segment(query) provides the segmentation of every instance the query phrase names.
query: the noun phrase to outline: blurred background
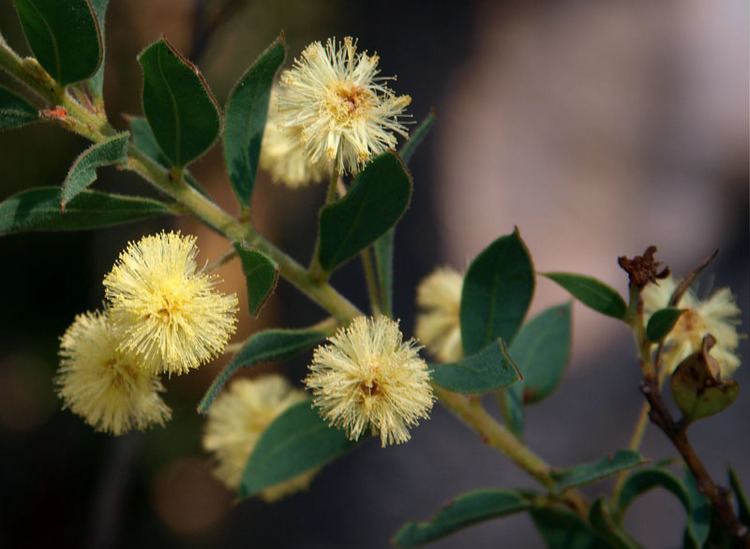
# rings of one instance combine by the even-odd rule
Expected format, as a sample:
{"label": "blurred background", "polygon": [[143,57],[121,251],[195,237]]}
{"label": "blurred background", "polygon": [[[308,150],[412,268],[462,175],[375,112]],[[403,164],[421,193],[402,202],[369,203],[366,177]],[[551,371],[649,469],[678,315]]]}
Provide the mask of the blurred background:
{"label": "blurred background", "polygon": [[[730,285],[743,311],[742,333],[748,333],[749,288],[748,191],[748,4],[745,0],[489,2],[436,2],[313,0],[112,0],[106,27],[106,101],[112,123],[124,127],[123,113],[141,114],[138,52],[162,33],[200,65],[221,103],[238,76],[283,28],[293,57],[310,41],[349,34],[359,38],[361,48],[380,53],[383,75],[398,75],[394,88],[413,97],[412,113],[418,122],[434,107],[439,122],[414,159],[415,199],[398,232],[396,255],[396,313],[408,333],[413,327],[415,286],[438,264],[460,269],[489,242],[518,225],[539,269],[594,274],[624,292],[626,280],[615,264],[617,255],[636,255],[652,243],[678,276],[719,247],[721,254],[699,283],[699,295]],[[200,447],[202,423],[194,408],[222,361],[166,383],[174,418],[165,428],[114,438],[96,433],[68,411],[62,411],[53,389],[58,339],[77,313],[101,306],[101,280],[127,241],[169,226],[196,234],[205,260],[218,257],[228,246],[219,237],[188,219],[162,220],[94,232],[20,235],[0,239],[0,547],[114,548],[133,547],[383,548],[404,520],[425,519],[452,496],[477,487],[532,487],[532,482],[440,408],[414,432],[411,443],[382,450],[371,442],[323,471],[309,491],[270,506],[254,500],[239,502],[210,475],[211,463]],[[638,373],[628,333],[617,322],[597,317],[576,303],[574,357],[560,390],[527,412],[527,442],[556,466],[598,458],[626,445],[641,403]],[[54,127],[41,124],[0,135],[0,199],[27,187],[59,184],[84,142]],[[262,174],[256,186],[253,212],[261,231],[302,261],[311,254],[320,186],[294,192],[274,185]],[[745,393],[730,410],[691,428],[695,446],[721,482],[729,463],[750,483],[750,399]],[[625,517],[627,526],[646,547],[679,547],[684,513],[670,494],[653,492],[640,500]],[[434,545],[437,549],[541,546],[528,517],[519,516],[479,525]],[[283,282],[257,322],[242,314],[237,340],[268,324],[300,326],[320,320],[323,313]],[[217,147],[192,168],[222,206],[236,212]],[[0,30],[13,47],[28,53],[11,1],[0,0]],[[98,188],[147,194],[152,191],[131,175],[104,168]],[[363,306],[366,296],[356,261],[335,276],[334,284]],[[650,429],[643,452],[654,461],[674,454],[662,435]],[[532,313],[569,297],[540,279]],[[224,290],[245,294],[240,268],[235,261],[223,268]],[[746,393],[750,384],[747,339],[740,344],[744,365],[735,376]],[[282,367],[293,380],[302,378],[307,356]]]}

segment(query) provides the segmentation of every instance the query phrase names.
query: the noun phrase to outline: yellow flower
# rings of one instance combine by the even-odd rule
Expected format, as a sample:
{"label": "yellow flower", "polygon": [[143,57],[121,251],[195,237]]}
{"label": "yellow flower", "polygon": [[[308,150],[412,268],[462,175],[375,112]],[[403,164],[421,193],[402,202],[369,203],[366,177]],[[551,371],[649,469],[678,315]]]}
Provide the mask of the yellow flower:
{"label": "yellow flower", "polygon": [[[291,406],[305,399],[305,392],[295,389],[283,378],[277,375],[268,375],[254,379],[240,379],[234,382],[228,390],[218,397],[210,408],[203,441],[204,448],[213,453],[217,461],[214,473],[229,488],[234,489],[238,487],[248,459],[261,436],[274,419]],[[292,493],[308,487],[312,479],[319,469],[315,468],[286,481],[267,488],[260,493],[260,497],[266,501],[274,501]]]}
{"label": "yellow flower", "polygon": [[222,351],[236,328],[236,313],[238,302],[235,294],[225,295],[213,289],[218,280],[197,267],[195,237],[163,232],[156,235],[143,237],[138,243],[130,243],[104,281],[105,293],[115,326],[123,333],[122,349],[137,353],[144,365],[152,371],[181,374],[210,360]]}
{"label": "yellow flower", "polygon": [[445,267],[438,269],[422,280],[417,291],[417,304],[421,311],[417,317],[415,335],[439,361],[450,362],[459,360],[463,356],[460,326],[460,306],[463,278],[459,273],[450,268]]}
{"label": "yellow flower", "polygon": [[278,99],[280,124],[287,128],[301,128],[301,137],[308,155],[313,164],[324,160],[335,164],[336,171],[354,173],[373,156],[397,145],[397,134],[407,138],[408,133],[401,121],[404,110],[412,101],[408,95],[397,96],[384,82],[390,78],[378,76],[378,56],[357,52],[356,42],[350,37],[346,37],[341,44],[330,38],[324,47],[321,42],[314,42],[307,47],[291,68],[283,73],[280,78],[282,92]]}
{"label": "yellow flower", "polygon": [[397,322],[381,315],[375,318],[357,317],[346,329],[341,329],[324,344],[316,348],[305,383],[314,395],[314,403],[321,411],[323,416],[330,424],[344,429],[350,439],[357,440],[367,428],[380,437],[382,446],[402,443],[410,439],[409,427],[416,425],[419,419],[428,417],[434,401],[427,365],[418,355],[418,347],[413,340],[404,342]]}
{"label": "yellow flower", "polygon": [[311,162],[305,150],[302,140],[302,128],[297,126],[293,127],[282,127],[279,122],[278,100],[279,88],[274,88],[271,97],[267,122],[265,127],[260,157],[260,167],[270,174],[274,183],[284,184],[291,188],[297,188],[321,181],[327,177],[329,170],[325,161]]}
{"label": "yellow flower", "polygon": [[62,337],[60,350],[61,364],[56,380],[57,389],[66,406],[97,430],[119,435],[134,429],[142,430],[153,424],[163,425],[172,413],[158,394],[163,391],[163,386],[156,375],[142,368],[136,356],[118,348],[120,339],[105,313],[96,312],[78,315]]}
{"label": "yellow flower", "polygon": [[[685,310],[666,339],[663,361],[671,373],[681,361],[691,354],[701,350],[703,337],[710,333],[717,342],[710,354],[719,363],[722,377],[730,377],[740,364],[740,359],[735,353],[739,343],[739,338],[736,327],[739,323],[740,310],[729,288],[721,288],[704,301],[699,300],[692,291],[688,290],[683,296],[677,306]],[[656,311],[668,306],[669,300],[677,285],[671,276],[655,284],[650,284],[645,287],[642,293],[645,314],[647,319]]]}

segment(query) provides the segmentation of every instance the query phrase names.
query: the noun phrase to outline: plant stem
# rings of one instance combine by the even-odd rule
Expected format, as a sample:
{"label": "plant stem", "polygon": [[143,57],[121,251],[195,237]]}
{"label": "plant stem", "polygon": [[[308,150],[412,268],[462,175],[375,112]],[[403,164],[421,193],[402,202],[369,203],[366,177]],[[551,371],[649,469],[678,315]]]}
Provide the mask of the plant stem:
{"label": "plant stem", "polygon": [[372,247],[368,247],[361,251],[360,255],[370,304],[373,315],[377,315],[381,313],[381,301],[378,280],[376,273],[372,256]]}
{"label": "plant stem", "polygon": [[[313,280],[318,281],[326,281],[329,275],[322,267],[319,260],[320,242],[321,236],[319,232],[317,238],[312,258],[310,263],[309,272]],[[331,173],[326,192],[325,205],[333,203],[337,197],[337,187],[340,179],[340,175],[335,168],[336,163],[334,161],[334,166]]]}

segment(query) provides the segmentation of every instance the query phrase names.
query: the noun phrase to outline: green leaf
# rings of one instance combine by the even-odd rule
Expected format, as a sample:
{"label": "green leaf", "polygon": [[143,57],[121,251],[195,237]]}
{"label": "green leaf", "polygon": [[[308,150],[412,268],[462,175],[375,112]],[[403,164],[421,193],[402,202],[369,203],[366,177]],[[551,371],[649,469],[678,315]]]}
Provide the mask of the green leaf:
{"label": "green leaf", "polygon": [[144,112],[158,144],[172,166],[181,168],[193,161],[206,152],[216,139],[220,130],[220,115],[217,104],[198,68],[176,51],[164,37],[149,46],[137,57],[144,74],[143,100]]}
{"label": "green leaf", "polygon": [[164,203],[151,199],[92,191],[84,191],[68,204],[64,214],[60,211],[61,193],[59,187],[41,187],[23,191],[8,198],[0,204],[0,235],[37,231],[53,230],[58,231],[91,229],[142,220],[171,213],[169,207]]}
{"label": "green leaf", "polygon": [[589,521],[596,532],[608,543],[610,547],[617,549],[636,549],[639,547],[637,543],[629,537],[627,533],[620,527],[615,522],[612,518],[605,499],[600,497],[592,505],[589,512]]}
{"label": "green leaf", "polygon": [[97,20],[101,38],[102,58],[102,62],[94,75],[90,79],[89,85],[93,93],[94,97],[101,98],[103,94],[103,90],[105,63],[105,26],[106,16],[109,0],[91,0],[91,4]]}
{"label": "green leaf", "polygon": [[683,481],[690,501],[690,507],[687,526],[685,534],[685,540],[695,549],[699,549],[703,547],[711,532],[711,527],[712,507],[708,499],[699,491],[696,480],[690,471],[686,469]]}
{"label": "green leaf", "polygon": [[259,251],[247,249],[235,243],[235,249],[241,260],[243,272],[246,278],[249,310],[252,316],[257,316],[260,310],[277,285],[279,274],[278,265],[271,259]]}
{"label": "green leaf", "polygon": [[619,450],[615,454],[593,462],[586,463],[562,470],[552,471],[551,476],[556,482],[558,491],[562,492],[568,489],[591,483],[644,463],[644,459],[638,452],[631,450]]}
{"label": "green leaf", "polygon": [[85,0],[15,0],[16,8],[25,34],[30,47],[42,67],[59,83],[64,86],[90,78],[95,74],[102,61],[103,50],[97,20],[90,4]]}
{"label": "green leaf", "polygon": [[524,409],[522,399],[522,387],[523,381],[519,381],[506,388],[497,391],[497,400],[506,426],[519,438],[523,438],[524,424]]}
{"label": "green leaf", "polygon": [[498,338],[508,341],[512,341],[526,314],[533,295],[535,282],[533,265],[528,251],[517,229],[512,233],[497,239],[476,257],[468,268],[463,285],[460,310],[461,333],[464,352],[468,355],[479,351]]}
{"label": "green leaf", "polygon": [[346,434],[342,431],[329,427],[313,407],[310,400],[306,400],[291,407],[274,420],[270,426],[264,431],[250,457],[240,483],[239,492],[240,497],[250,497],[269,487],[293,478],[311,469],[322,466],[350,451],[357,443],[347,439]]}
{"label": "green leaf", "polygon": [[525,324],[513,341],[509,349],[510,354],[516,362],[524,378],[517,388],[523,395],[523,402],[527,404],[539,402],[550,394],[558,385],[570,358],[572,340],[571,305],[567,303],[546,310]]}
{"label": "green leaf", "polygon": [[273,329],[257,332],[249,337],[241,349],[234,356],[230,362],[216,377],[202,399],[198,406],[198,413],[205,414],[225,384],[239,368],[252,366],[265,362],[286,360],[317,345],[326,337],[327,333],[318,329],[310,328],[308,329]]}
{"label": "green leaf", "polygon": [[458,362],[433,365],[431,375],[434,382],[444,388],[454,392],[476,394],[484,393],[505,387],[521,379],[520,372],[509,355],[503,339],[498,339],[479,352],[464,358]]}
{"label": "green leaf", "polygon": [[423,120],[411,134],[409,138],[399,151],[402,160],[405,164],[409,163],[414,153],[424,139],[429,133],[436,120],[436,116],[434,112],[430,112],[427,117]]}
{"label": "green leaf", "polygon": [[547,507],[532,509],[530,513],[534,523],[549,548],[554,549],[609,549],[609,544],[596,534],[590,526],[575,514],[566,510]]}
{"label": "green leaf", "polygon": [[236,196],[242,206],[249,207],[256,175],[262,139],[267,116],[272,85],[276,74],[283,62],[286,54],[283,36],[280,36],[261,54],[235,85],[229,95],[226,106],[225,128],[223,143],[224,155],[229,177]]}
{"label": "green leaf", "polygon": [[39,120],[39,113],[37,109],[23,98],[17,95],[5,87],[0,86],[0,130],[17,128],[35,122]]}
{"label": "green leaf", "polygon": [[646,334],[649,340],[653,342],[658,342],[668,335],[681,316],[684,310],[672,307],[668,307],[657,311],[652,315],[648,322],[646,330]]}
{"label": "green leaf", "polygon": [[110,165],[124,163],[127,159],[127,153],[129,136],[129,132],[123,132],[104,141],[93,145],[80,154],[71,167],[63,183],[62,187],[60,207],[64,210],[71,201],[96,180],[98,168]]}
{"label": "green leaf", "polygon": [[690,497],[686,487],[680,479],[664,468],[655,467],[638,470],[632,473],[625,482],[620,493],[618,502],[619,514],[622,517],[634,500],[641,495],[655,488],[661,488],[665,489],[674,495],[680,502],[688,513],[690,512]]}
{"label": "green leaf", "polygon": [[426,544],[482,521],[505,516],[530,509],[531,505],[530,501],[520,493],[508,490],[499,490],[486,489],[468,492],[457,497],[442,508],[438,512],[431,520],[423,522],[411,522],[404,525],[396,534],[393,540],[396,545],[403,548],[411,548]]}
{"label": "green leaf", "polygon": [[624,300],[617,291],[595,278],[583,275],[556,272],[558,273],[540,273],[544,276],[554,281],[565,289],[581,302],[596,311],[608,316],[619,319],[624,319],[627,311],[627,306]]}
{"label": "green leaf", "polygon": [[734,469],[730,467],[728,471],[729,479],[729,483],[735,496],[737,502],[738,518],[744,525],[750,527],[750,506],[744,492],[742,485],[738,476]]}
{"label": "green leaf", "polygon": [[356,177],[346,196],[322,209],[320,216],[319,247],[319,261],[324,270],[331,272],[339,266],[356,255],[395,225],[407,209],[411,196],[412,185],[410,176],[395,153],[386,152],[372,160]]}

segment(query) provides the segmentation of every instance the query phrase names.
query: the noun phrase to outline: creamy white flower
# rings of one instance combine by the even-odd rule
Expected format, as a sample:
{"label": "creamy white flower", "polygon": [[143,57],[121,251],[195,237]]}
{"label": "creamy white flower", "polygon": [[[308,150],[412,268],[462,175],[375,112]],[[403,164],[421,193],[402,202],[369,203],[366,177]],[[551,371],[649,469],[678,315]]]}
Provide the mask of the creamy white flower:
{"label": "creamy white flower", "polygon": [[463,276],[451,268],[444,267],[438,269],[422,280],[417,291],[417,304],[420,310],[416,323],[416,336],[438,360],[445,362],[451,362],[459,360],[463,354],[460,327],[460,305],[463,282]]}

